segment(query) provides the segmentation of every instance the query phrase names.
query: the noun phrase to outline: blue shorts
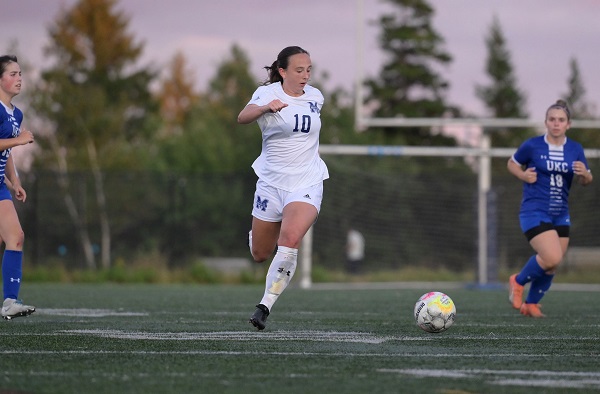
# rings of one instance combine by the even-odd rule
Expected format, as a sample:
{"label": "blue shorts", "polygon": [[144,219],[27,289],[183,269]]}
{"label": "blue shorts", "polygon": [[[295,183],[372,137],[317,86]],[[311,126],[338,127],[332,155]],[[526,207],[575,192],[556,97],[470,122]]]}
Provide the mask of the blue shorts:
{"label": "blue shorts", "polygon": [[534,211],[532,212],[521,212],[519,215],[520,224],[522,231],[527,237],[530,240],[536,235],[542,232],[550,230],[557,230],[560,237],[569,237],[569,229],[571,224],[570,219],[570,214],[566,212],[560,215],[550,215],[544,212],[538,211]]}
{"label": "blue shorts", "polygon": [[0,201],[3,200],[12,200],[12,197],[10,192],[7,186],[3,181],[0,185]]}
{"label": "blue shorts", "polygon": [[313,205],[319,213],[323,197],[323,182],[303,189],[292,192],[288,192],[271,186],[260,179],[257,181],[252,212],[252,216],[264,221],[271,222],[281,222],[283,215],[283,208],[288,204],[294,202],[304,202]]}

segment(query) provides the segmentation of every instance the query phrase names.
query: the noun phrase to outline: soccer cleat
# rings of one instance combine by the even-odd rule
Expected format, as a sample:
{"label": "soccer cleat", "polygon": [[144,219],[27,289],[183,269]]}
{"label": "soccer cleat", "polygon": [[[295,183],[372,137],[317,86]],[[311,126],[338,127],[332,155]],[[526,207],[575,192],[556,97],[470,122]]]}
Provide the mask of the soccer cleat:
{"label": "soccer cleat", "polygon": [[517,274],[512,274],[509,279],[509,299],[514,309],[520,309],[523,303],[523,291],[524,287],[516,282],[516,278]]}
{"label": "soccer cleat", "polygon": [[266,326],[266,322],[267,318],[270,313],[268,308],[264,304],[259,304],[255,306],[257,309],[251,317],[249,321],[254,326],[259,330],[263,330]]}
{"label": "soccer cleat", "polygon": [[6,320],[10,320],[16,317],[27,316],[35,312],[35,307],[28,305],[24,305],[21,300],[8,298],[4,300],[3,305],[1,311],[1,316]]}
{"label": "soccer cleat", "polygon": [[536,318],[543,318],[546,316],[540,311],[541,305],[539,304],[533,304],[523,303],[520,308],[520,312],[522,315],[531,317]]}

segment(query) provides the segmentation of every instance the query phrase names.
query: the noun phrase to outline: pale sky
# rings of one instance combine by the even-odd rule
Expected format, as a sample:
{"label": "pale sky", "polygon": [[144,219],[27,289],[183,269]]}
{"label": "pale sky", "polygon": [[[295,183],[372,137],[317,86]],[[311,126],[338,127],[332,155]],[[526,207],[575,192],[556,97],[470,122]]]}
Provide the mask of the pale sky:
{"label": "pale sky", "polygon": [[[145,0],[119,0],[116,7],[130,17],[129,31],[136,39],[145,43],[141,65],[150,63],[164,68],[178,50],[184,53],[194,73],[198,88],[205,88],[217,65],[225,59],[235,42],[250,56],[252,71],[259,81],[265,77],[263,66],[272,64],[280,50],[288,45],[299,45],[309,51],[317,74],[326,71],[330,76],[329,89],[340,85],[350,92],[358,74],[359,0],[313,0],[272,2],[252,0],[175,0],[152,2]],[[487,116],[474,92],[475,84],[489,84],[485,71],[486,52],[485,39],[494,17],[498,17],[510,52],[518,85],[527,97],[527,111],[533,119],[542,119],[547,107],[567,91],[570,58],[576,57],[587,92],[587,99],[597,106],[600,102],[600,73],[596,70],[600,62],[600,0],[429,0],[435,11],[433,27],[445,40],[445,48],[453,57],[452,65],[439,71],[451,84],[448,101],[477,116]],[[76,0],[21,0],[3,2],[0,12],[0,25],[3,33],[0,48],[5,51],[11,39],[17,39],[22,58],[38,69],[49,67],[41,49],[48,43],[47,27],[56,17],[61,5],[72,6]],[[362,0],[364,13],[362,22],[364,65],[366,76],[372,76],[379,70],[383,57],[377,43],[378,28],[372,23],[390,7],[382,0]]]}

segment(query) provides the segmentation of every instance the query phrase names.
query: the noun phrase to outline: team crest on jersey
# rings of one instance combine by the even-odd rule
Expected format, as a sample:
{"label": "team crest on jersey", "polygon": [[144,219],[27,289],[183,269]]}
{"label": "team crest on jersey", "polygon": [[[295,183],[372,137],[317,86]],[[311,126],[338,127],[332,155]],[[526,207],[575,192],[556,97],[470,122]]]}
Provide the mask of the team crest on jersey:
{"label": "team crest on jersey", "polygon": [[320,109],[318,107],[317,102],[308,102],[310,109],[312,113],[320,113]]}
{"label": "team crest on jersey", "polygon": [[268,205],[269,200],[267,199],[262,200],[260,197],[261,196],[256,196],[256,200],[255,207],[265,212]]}
{"label": "team crest on jersey", "polygon": [[13,129],[12,133],[12,137],[16,137],[19,135],[20,131],[19,125],[16,119],[11,115],[9,115],[8,119],[9,123],[12,123],[12,127]]}

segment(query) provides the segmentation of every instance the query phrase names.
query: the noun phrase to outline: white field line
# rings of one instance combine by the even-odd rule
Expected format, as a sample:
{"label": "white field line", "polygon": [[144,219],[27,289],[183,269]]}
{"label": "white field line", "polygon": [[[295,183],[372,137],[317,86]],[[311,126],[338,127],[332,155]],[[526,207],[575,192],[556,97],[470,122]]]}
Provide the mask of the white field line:
{"label": "white field line", "polygon": [[549,336],[545,335],[535,336],[529,336],[497,335],[493,333],[482,336],[458,336],[447,333],[435,334],[429,334],[425,333],[413,336],[376,336],[370,333],[356,332],[312,331],[277,331],[265,333],[252,331],[192,332],[130,332],[118,330],[95,330],[65,330],[60,333],[75,335],[91,335],[116,339],[195,340],[210,340],[217,341],[221,340],[228,341],[232,340],[249,341],[260,339],[275,341],[284,341],[295,340],[304,341],[340,342],[381,343],[392,341],[430,341],[444,336],[449,339],[462,340],[522,340],[529,341],[536,340],[540,341],[557,340],[583,341],[594,340],[600,340],[600,335],[592,335],[584,337],[578,336]]}
{"label": "white field line", "polygon": [[90,309],[84,308],[64,309],[42,308],[38,308],[36,311],[36,315],[50,315],[65,316],[88,317],[95,317],[118,316],[148,316],[150,313],[132,312],[115,310],[107,309]]}
{"label": "white field line", "polygon": [[[257,356],[257,351],[231,351],[187,350],[179,351],[175,350],[155,351],[135,350],[129,351],[85,350],[60,350],[56,351],[44,350],[1,350],[0,355],[144,355],[155,356],[172,355],[197,355],[220,356]],[[421,353],[370,353],[338,352],[295,352],[275,351],[265,352],[261,351],[260,356],[321,357],[348,357],[381,358],[399,358],[416,359],[421,358],[430,359],[433,355]],[[549,356],[553,356],[556,354],[535,353],[531,354],[511,353],[488,353],[484,354],[462,353],[435,354],[435,358],[478,358],[482,359],[495,358],[507,358],[509,361],[517,357],[522,358],[536,358]],[[590,357],[589,353],[574,353],[572,354],[562,353],[561,356],[578,357]],[[402,373],[401,370],[392,370],[380,369],[379,372],[389,372]]]}
{"label": "white field line", "polygon": [[506,386],[544,387],[555,388],[572,388],[593,389],[600,388],[600,372],[560,371],[513,370],[462,369],[377,369],[378,372],[385,373],[399,374],[422,378],[478,379],[485,378],[487,384]]}
{"label": "white field line", "polygon": [[600,341],[600,334],[584,336],[567,336],[527,335],[523,336],[503,335],[498,335],[491,332],[487,335],[472,336],[468,335],[454,335],[449,332],[437,334],[419,333],[415,327],[416,335],[384,336],[378,336],[370,333],[360,332],[315,331],[310,330],[290,331],[283,330],[268,332],[246,331],[189,332],[157,332],[91,329],[73,330],[62,330],[54,332],[35,334],[25,332],[15,333],[0,332],[0,336],[91,336],[114,339],[180,341],[253,341],[257,340],[278,341],[340,342],[377,344],[389,342],[406,342],[421,341],[454,340],[470,341],[474,340],[497,341],[568,341],[572,342],[585,341]]}
{"label": "white field line", "polygon": [[[473,369],[375,369],[374,372],[433,379],[441,378],[446,379],[475,379],[479,381],[483,379],[486,384],[502,386],[559,388],[594,389],[600,388],[600,373],[594,372],[564,371],[499,370]],[[38,355],[53,354],[65,354],[100,355],[121,354],[154,355],[161,357],[167,354],[174,355],[196,355],[255,356],[257,352],[237,352],[229,351],[225,352],[205,351],[162,351],[158,352],[138,351],[127,352],[107,351],[70,351],[52,352],[48,351],[36,352],[16,352],[13,354],[33,354]],[[127,373],[122,375],[111,373],[103,373],[95,371],[72,372],[35,370],[25,371],[8,369],[0,372],[0,376],[7,378],[35,376],[52,377],[87,376],[110,378],[127,376],[129,378],[145,378],[147,373]],[[362,357],[366,356],[375,357],[390,357],[386,354],[352,354],[346,353],[328,354],[274,352],[261,353],[261,356],[271,355],[278,356],[319,356]],[[218,374],[207,374],[200,370],[185,372],[164,372],[156,374],[166,378],[195,376],[200,377],[207,377],[222,376]],[[308,375],[289,374],[289,378],[302,377],[307,377]],[[453,354],[452,357],[464,357],[464,355]],[[427,355],[411,355],[418,357],[430,357]],[[540,355],[530,355],[535,358]],[[405,357],[407,355],[395,355]]]}

